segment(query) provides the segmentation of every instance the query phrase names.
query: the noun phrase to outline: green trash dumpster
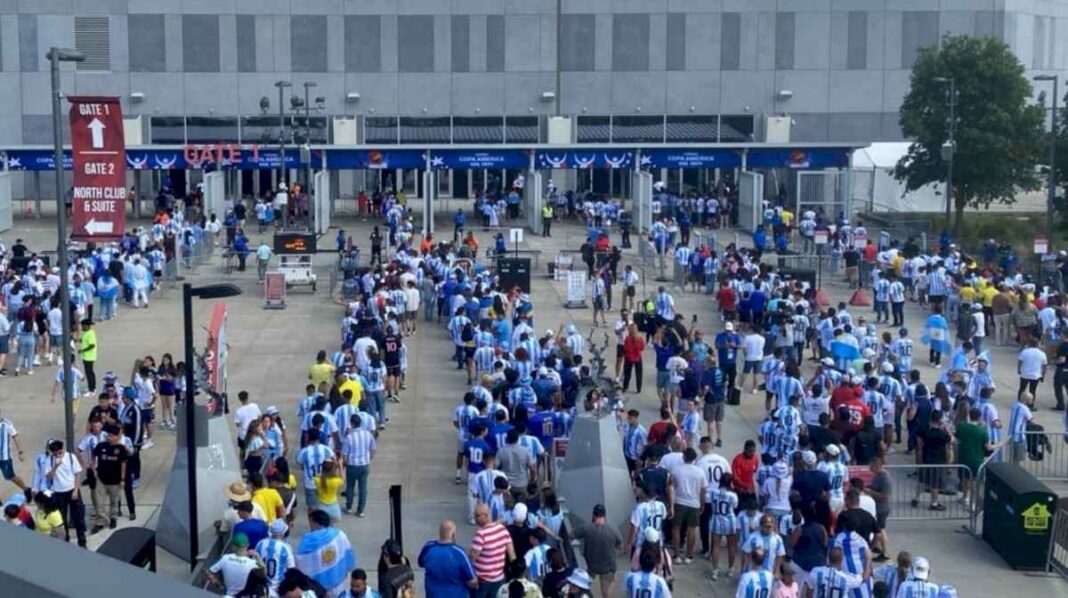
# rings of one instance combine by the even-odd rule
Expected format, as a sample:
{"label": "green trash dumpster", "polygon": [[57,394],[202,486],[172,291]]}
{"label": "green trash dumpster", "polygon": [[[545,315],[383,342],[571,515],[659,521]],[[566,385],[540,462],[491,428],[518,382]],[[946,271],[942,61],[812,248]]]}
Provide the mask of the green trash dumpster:
{"label": "green trash dumpster", "polygon": [[1057,496],[1044,484],[1014,463],[992,463],[987,467],[983,506],[983,525],[982,538],[1015,570],[1046,570],[1054,514],[1057,507]]}

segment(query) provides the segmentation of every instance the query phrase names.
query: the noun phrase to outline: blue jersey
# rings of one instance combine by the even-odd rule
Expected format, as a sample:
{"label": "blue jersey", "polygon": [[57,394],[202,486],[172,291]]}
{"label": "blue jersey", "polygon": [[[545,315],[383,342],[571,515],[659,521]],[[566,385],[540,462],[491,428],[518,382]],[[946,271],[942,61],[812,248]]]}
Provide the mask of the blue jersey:
{"label": "blue jersey", "polygon": [[[838,548],[842,550],[844,556],[843,569],[848,573],[856,575],[862,575],[867,565],[868,551],[868,544],[857,532],[845,532],[837,534],[832,540],[829,548]],[[864,584],[850,592],[849,598],[871,598],[871,586],[870,582]]]}
{"label": "blue jersey", "polygon": [[470,474],[477,474],[485,470],[483,459],[484,455],[489,454],[491,450],[489,445],[485,441],[480,438],[475,438],[466,441],[464,445],[464,455],[468,461],[467,469]]}
{"label": "blue jersey", "polygon": [[493,451],[496,452],[505,446],[507,433],[514,428],[510,423],[501,423],[493,424],[491,436],[486,437]]}
{"label": "blue jersey", "polygon": [[863,583],[862,576],[845,572],[830,566],[819,566],[812,569],[810,576],[811,581],[810,586],[813,590],[813,598],[837,598],[846,596],[852,591],[859,588]]}
{"label": "blue jersey", "polygon": [[553,418],[554,412],[546,410],[536,412],[528,418],[527,428],[530,433],[537,437],[543,446],[551,445],[555,436],[555,431]]}
{"label": "blue jersey", "polygon": [[260,540],[255,547],[255,551],[262,559],[264,563],[266,576],[270,587],[276,589],[283,579],[287,570],[296,567],[292,548],[284,540],[273,538]]}
{"label": "blue jersey", "polygon": [[899,588],[896,598],[938,598],[940,590],[938,585],[931,583],[916,579],[903,582]]}
{"label": "blue jersey", "polygon": [[667,509],[664,503],[658,500],[648,500],[650,501],[641,502],[636,505],[632,512],[630,523],[637,531],[634,542],[635,547],[639,546],[643,540],[645,530],[650,528],[660,531],[663,523],[667,518]]}

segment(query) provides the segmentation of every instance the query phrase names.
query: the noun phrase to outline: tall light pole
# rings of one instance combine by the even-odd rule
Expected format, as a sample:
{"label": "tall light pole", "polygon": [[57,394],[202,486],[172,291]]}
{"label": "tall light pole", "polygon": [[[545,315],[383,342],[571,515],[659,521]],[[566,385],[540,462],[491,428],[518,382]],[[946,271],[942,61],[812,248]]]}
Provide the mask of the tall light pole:
{"label": "tall light pole", "polygon": [[59,62],[83,62],[86,57],[84,53],[71,49],[52,47],[46,55],[50,63],[54,142],[55,193],[56,197],[59,279],[59,304],[62,308],[62,345],[61,353],[63,377],[64,416],[65,428],[65,443],[69,451],[74,445],[74,415],[73,411],[74,389],[72,374],[71,332],[72,328],[71,313],[67,307],[69,303],[66,208],[63,199],[64,188],[63,181],[63,160]]}
{"label": "tall light pole", "polygon": [[950,217],[953,204],[953,171],[955,151],[955,141],[956,119],[955,111],[957,100],[957,94],[954,77],[936,77],[933,81],[947,85],[947,98],[949,113],[947,121],[947,138],[941,147],[941,155],[943,160],[947,162],[946,204],[945,211],[945,222],[944,227],[948,234],[950,226]]}
{"label": "tall light pole", "polygon": [[230,297],[241,294],[241,290],[235,285],[228,283],[210,284],[195,288],[189,283],[183,283],[183,325],[185,361],[187,365],[185,372],[186,388],[184,398],[185,442],[187,465],[187,477],[190,559],[191,570],[195,570],[199,549],[198,514],[196,458],[195,385],[195,365],[192,299],[196,297],[203,299],[214,299]]}
{"label": "tall light pole", "polygon": [[[278,88],[279,102],[279,127],[280,125],[279,138],[281,173],[279,182],[281,186],[286,183],[287,175],[287,170],[285,158],[285,118],[284,95],[284,88],[292,87],[292,83],[288,81],[277,81],[274,85]],[[288,205],[282,207],[282,229],[286,230],[288,222]]]}
{"label": "tall light pole", "polygon": [[308,196],[310,209],[308,222],[309,228],[314,235],[315,231],[315,207],[313,198],[311,197],[312,183],[312,170],[310,148],[310,89],[317,86],[317,82],[309,81],[303,83],[305,97],[304,98],[305,124],[305,145],[308,151],[302,152],[302,156],[306,155],[306,185],[304,191]]}
{"label": "tall light pole", "polygon": [[1048,194],[1046,210],[1046,236],[1047,242],[1052,248],[1053,207],[1055,199],[1056,179],[1056,148],[1058,129],[1057,103],[1058,99],[1059,75],[1054,74],[1050,75],[1039,75],[1034,77],[1034,81],[1053,81],[1053,92],[1050,104],[1051,120],[1049,152]]}

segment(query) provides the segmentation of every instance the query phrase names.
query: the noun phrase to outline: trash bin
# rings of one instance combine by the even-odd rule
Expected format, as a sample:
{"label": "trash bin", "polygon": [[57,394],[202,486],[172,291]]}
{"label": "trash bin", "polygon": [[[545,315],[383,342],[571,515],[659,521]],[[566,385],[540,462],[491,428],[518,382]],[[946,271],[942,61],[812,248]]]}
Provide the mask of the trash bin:
{"label": "trash bin", "polygon": [[1057,496],[1044,484],[1014,463],[992,463],[987,469],[984,496],[982,538],[1015,570],[1046,570],[1048,554],[1054,514],[1056,510]]}
{"label": "trash bin", "polygon": [[155,531],[141,527],[128,527],[116,531],[98,548],[97,553],[108,556],[132,565],[152,572],[156,572],[156,552]]}

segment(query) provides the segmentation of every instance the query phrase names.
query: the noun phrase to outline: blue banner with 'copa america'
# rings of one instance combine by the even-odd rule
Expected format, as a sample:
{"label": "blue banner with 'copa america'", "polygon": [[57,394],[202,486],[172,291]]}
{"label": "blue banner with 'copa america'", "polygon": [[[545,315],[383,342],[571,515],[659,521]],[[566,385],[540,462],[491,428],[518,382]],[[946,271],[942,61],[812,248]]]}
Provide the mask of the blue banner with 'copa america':
{"label": "blue banner with 'copa america'", "polygon": [[523,150],[491,150],[487,151],[467,150],[432,150],[430,155],[431,169],[527,169],[530,165],[528,152]]}
{"label": "blue banner with 'copa america'", "polygon": [[809,149],[805,148],[787,149],[754,149],[749,150],[747,156],[747,165],[748,169],[761,168],[821,169],[830,168],[845,168],[849,166],[852,150],[848,148],[829,148]]}
{"label": "blue banner with 'copa america'", "polygon": [[568,151],[545,150],[537,151],[535,165],[540,169],[588,169],[593,168],[614,169],[629,168],[633,166],[635,153],[633,150],[613,150],[592,149],[588,150]]}
{"label": "blue banner with 'copa america'", "polygon": [[640,159],[640,167],[645,168],[734,168],[741,166],[741,157],[738,152],[731,150],[668,148],[661,149],[642,149]]}

